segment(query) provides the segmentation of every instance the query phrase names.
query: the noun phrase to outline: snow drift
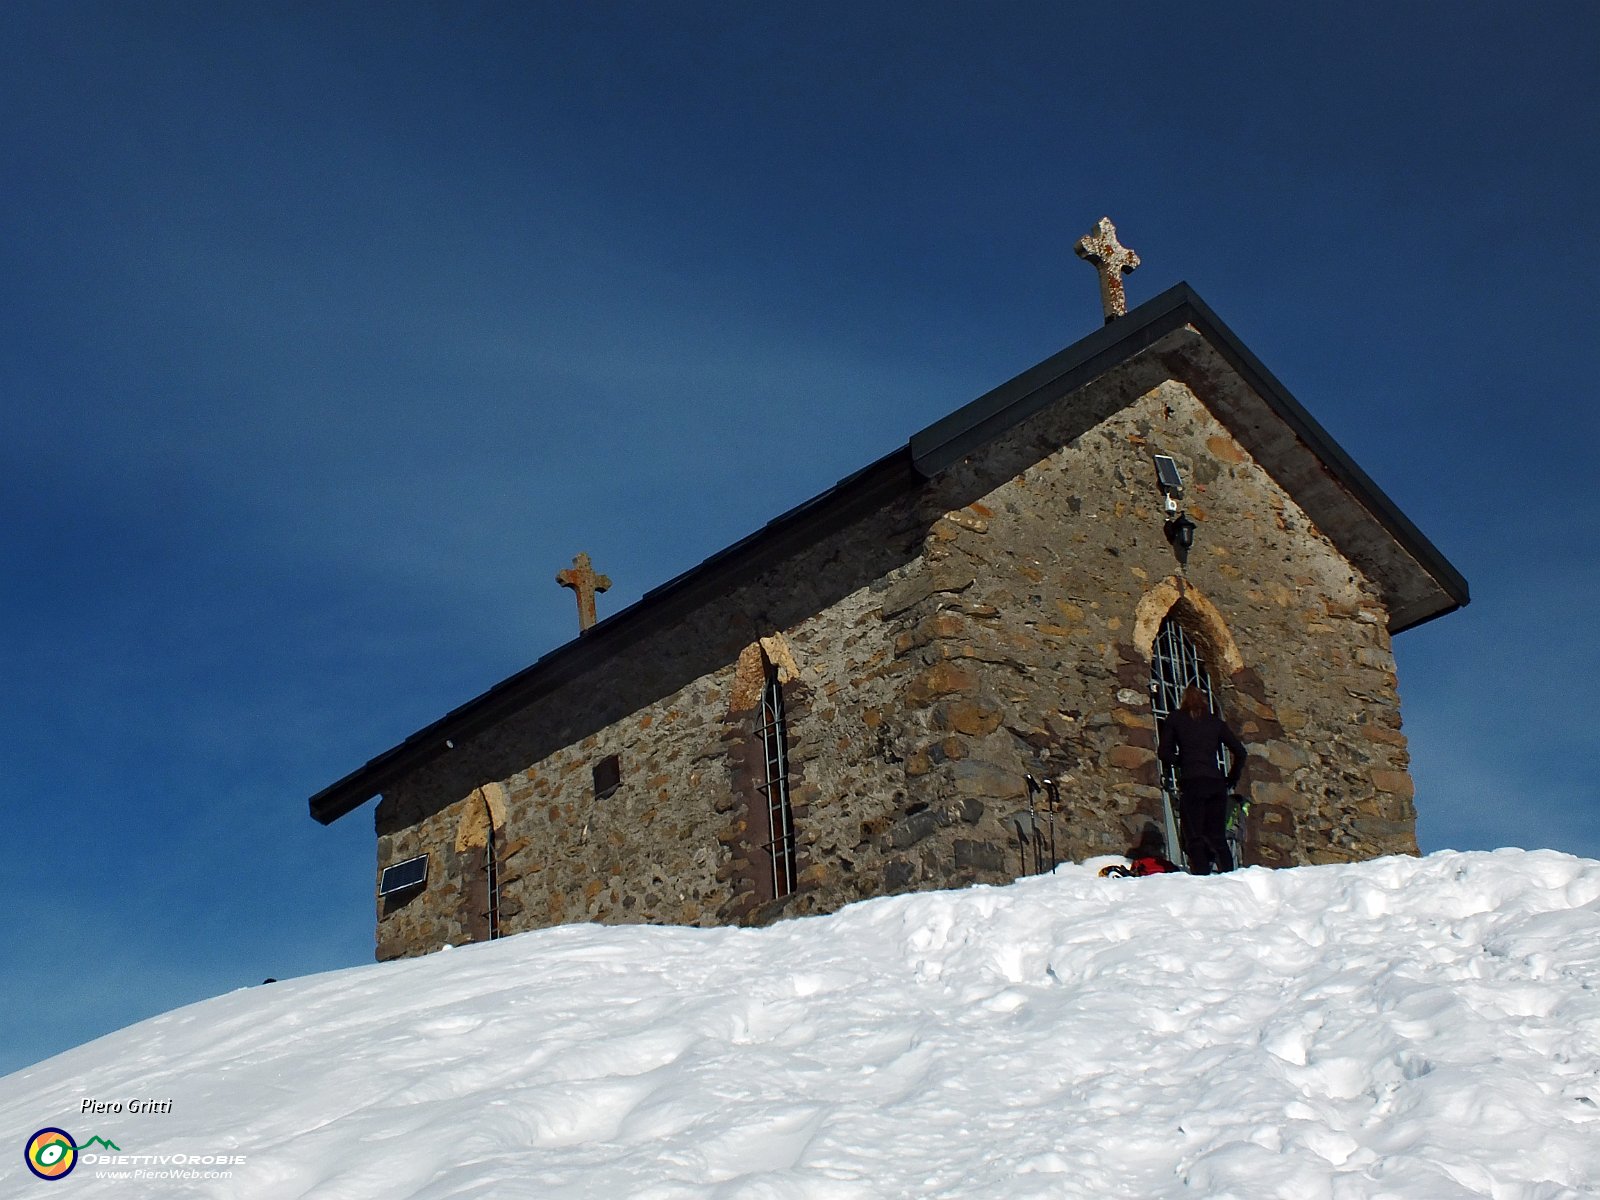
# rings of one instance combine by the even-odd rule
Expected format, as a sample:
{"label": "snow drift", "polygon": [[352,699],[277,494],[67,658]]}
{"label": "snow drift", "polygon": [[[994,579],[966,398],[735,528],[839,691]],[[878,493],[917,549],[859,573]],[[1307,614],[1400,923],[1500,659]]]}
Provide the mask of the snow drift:
{"label": "snow drift", "polygon": [[[581,1197],[652,1200],[1032,1197],[1553,1198],[1600,1194],[1600,864],[1552,852],[1500,851],[1200,878],[1098,879],[1092,863],[1007,886],[889,898],[761,930],[569,926],[433,955],[242,990],[144,1022],[0,1080],[0,1128],[15,1146],[0,1162],[0,1195],[424,1200]],[[69,1130],[81,1150],[69,1179],[35,1180],[20,1151],[35,1130]],[[170,1112],[129,1112],[131,1100],[171,1101]],[[122,1113],[84,1114],[84,1100],[124,1104]]]}

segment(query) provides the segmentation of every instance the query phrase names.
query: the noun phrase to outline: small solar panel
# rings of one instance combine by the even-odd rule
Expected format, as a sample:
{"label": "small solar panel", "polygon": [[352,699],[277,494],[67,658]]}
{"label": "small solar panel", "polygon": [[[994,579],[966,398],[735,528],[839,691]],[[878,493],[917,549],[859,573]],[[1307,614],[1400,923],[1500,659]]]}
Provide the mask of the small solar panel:
{"label": "small solar panel", "polygon": [[1170,455],[1154,455],[1154,462],[1157,470],[1159,483],[1163,490],[1180,494],[1183,490],[1182,480],[1175,461]]}
{"label": "small solar panel", "polygon": [[426,880],[428,854],[424,854],[385,869],[381,878],[379,893],[381,897],[410,888],[423,885]]}

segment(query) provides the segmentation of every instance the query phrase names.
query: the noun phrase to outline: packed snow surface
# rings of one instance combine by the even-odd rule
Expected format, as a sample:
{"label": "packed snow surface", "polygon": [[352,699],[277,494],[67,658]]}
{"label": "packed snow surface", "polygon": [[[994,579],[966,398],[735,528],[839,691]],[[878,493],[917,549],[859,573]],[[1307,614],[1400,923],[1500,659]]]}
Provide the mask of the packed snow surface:
{"label": "packed snow surface", "polygon": [[[0,1160],[0,1196],[421,1200],[572,1197],[647,1200],[1039,1197],[1552,1198],[1600,1195],[1600,864],[1552,852],[1499,851],[1198,878],[1099,879],[1093,862],[1011,885],[890,898],[761,930],[570,926],[403,961],[241,990],[152,1019],[0,1080],[0,1128],[16,1147]],[[19,1150],[45,1126],[68,1130],[80,1148],[77,1166],[57,1187],[32,1178]],[[122,1102],[122,1114],[85,1115],[83,1101]],[[132,1100],[171,1101],[170,1112],[130,1112]],[[242,1155],[225,1169],[192,1160]]]}

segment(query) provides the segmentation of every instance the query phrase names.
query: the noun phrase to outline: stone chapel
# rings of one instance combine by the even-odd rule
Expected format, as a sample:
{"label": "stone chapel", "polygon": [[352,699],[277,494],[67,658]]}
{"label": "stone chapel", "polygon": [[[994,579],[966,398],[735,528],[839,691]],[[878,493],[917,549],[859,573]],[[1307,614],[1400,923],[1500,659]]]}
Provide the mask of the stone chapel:
{"label": "stone chapel", "polygon": [[386,959],[565,922],[757,924],[887,894],[1009,880],[1060,862],[1122,851],[1153,828],[1173,846],[1172,804],[1155,753],[1158,725],[1188,682],[1204,687],[1247,745],[1244,863],[1274,867],[1416,852],[1415,811],[1390,638],[1468,603],[1466,581],[1186,283],[1127,311],[1120,276],[1138,263],[1104,220],[1077,250],[1100,268],[1105,326],[910,437],[908,443],[606,619],[595,621],[593,594],[608,584],[581,555],[561,581],[579,592],[582,633],[312,797],[311,816],[328,824],[377,796],[377,958]]}

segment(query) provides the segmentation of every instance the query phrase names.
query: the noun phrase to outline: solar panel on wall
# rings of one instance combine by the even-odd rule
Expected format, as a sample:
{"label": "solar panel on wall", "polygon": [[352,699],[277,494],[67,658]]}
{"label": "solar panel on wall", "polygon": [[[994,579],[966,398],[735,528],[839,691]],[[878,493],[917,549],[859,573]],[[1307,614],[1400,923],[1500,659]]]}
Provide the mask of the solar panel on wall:
{"label": "solar panel on wall", "polygon": [[428,856],[425,854],[386,868],[381,877],[379,895],[386,895],[425,883]]}

